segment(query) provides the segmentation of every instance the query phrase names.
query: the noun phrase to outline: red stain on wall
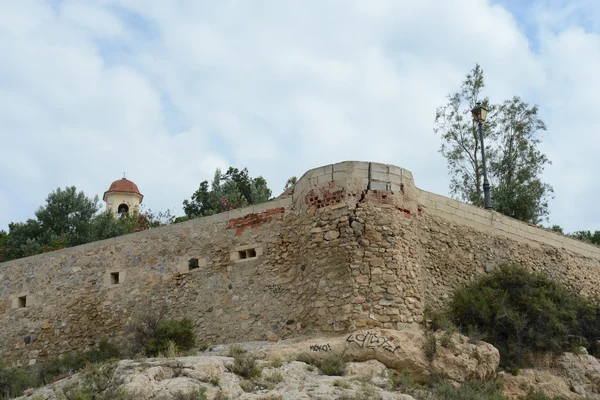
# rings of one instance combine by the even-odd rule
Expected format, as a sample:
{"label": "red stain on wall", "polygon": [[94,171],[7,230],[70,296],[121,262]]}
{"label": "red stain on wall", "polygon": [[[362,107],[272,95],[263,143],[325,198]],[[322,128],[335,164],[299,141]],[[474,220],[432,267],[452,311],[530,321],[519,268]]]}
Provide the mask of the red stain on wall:
{"label": "red stain on wall", "polygon": [[[227,228],[230,229],[236,229],[235,235],[240,236],[245,229],[251,228],[255,228],[264,224],[272,221],[276,215],[283,214],[286,210],[282,207],[271,209],[259,213],[255,213],[249,214],[239,218],[233,218],[228,221]],[[281,221],[284,219],[282,217],[277,219],[277,221]]]}

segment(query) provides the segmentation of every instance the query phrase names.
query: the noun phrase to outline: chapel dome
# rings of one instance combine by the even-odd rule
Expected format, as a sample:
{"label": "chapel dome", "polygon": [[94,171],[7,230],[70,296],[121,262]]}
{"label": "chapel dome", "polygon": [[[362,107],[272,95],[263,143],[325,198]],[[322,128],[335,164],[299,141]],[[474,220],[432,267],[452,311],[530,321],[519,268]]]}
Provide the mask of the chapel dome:
{"label": "chapel dome", "polygon": [[109,188],[104,194],[104,199],[108,193],[117,192],[133,193],[143,197],[135,183],[125,178],[120,179],[115,181],[111,184]]}

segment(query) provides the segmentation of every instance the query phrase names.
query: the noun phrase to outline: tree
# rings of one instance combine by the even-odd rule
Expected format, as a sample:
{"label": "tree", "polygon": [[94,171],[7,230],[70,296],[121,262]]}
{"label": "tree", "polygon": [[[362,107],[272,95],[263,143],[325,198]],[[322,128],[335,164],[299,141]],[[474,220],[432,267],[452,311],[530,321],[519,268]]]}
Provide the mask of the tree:
{"label": "tree", "polygon": [[287,179],[284,189],[284,190],[288,189],[290,187],[294,186],[297,182],[297,177],[295,176],[293,176]]}
{"label": "tree", "polygon": [[25,257],[59,249],[114,237],[125,234],[173,223],[175,218],[171,216],[170,211],[154,213],[150,210],[138,212],[134,210],[123,215],[116,219],[110,211],[99,213],[98,195],[92,199],[87,197],[83,192],[78,192],[73,185],[62,190],[59,188],[48,195],[45,206],[40,207],[35,213],[36,219],[29,219],[25,222],[9,223],[9,233],[0,230],[0,262]]}
{"label": "tree", "polygon": [[490,164],[490,170],[497,182],[491,193],[496,202],[495,210],[503,214],[522,221],[538,223],[549,215],[547,197],[554,191],[551,186],[542,182],[539,177],[543,170],[544,165],[551,162],[536,148],[540,141],[535,134],[541,130],[546,130],[545,124],[538,116],[538,109],[537,104],[531,107],[515,96],[498,107],[496,126],[497,132],[496,150]]}
{"label": "tree", "polygon": [[33,255],[66,247],[87,243],[90,235],[90,224],[98,209],[98,196],[92,199],[86,197],[83,192],[77,192],[76,188],[74,186],[63,189],[58,188],[47,196],[45,205],[40,207],[35,213],[36,219],[29,219],[23,223],[9,223],[9,235],[5,241],[5,258],[9,260]]}
{"label": "tree", "polygon": [[444,107],[439,107],[436,111],[434,133],[441,133],[442,139],[446,142],[441,145],[440,152],[447,160],[451,176],[450,190],[452,195],[456,196],[469,203],[479,205],[483,203],[483,194],[482,190],[483,172],[480,157],[481,151],[477,128],[473,123],[470,110],[480,101],[488,110],[488,120],[483,126],[483,133],[484,139],[487,144],[486,155],[492,153],[489,144],[494,134],[491,116],[495,111],[494,107],[487,98],[480,99],[480,92],[484,87],[483,72],[478,64],[466,77],[459,92],[448,96],[448,102]]}
{"label": "tree", "polygon": [[478,65],[468,74],[462,84],[460,91],[448,96],[448,103],[436,110],[434,132],[441,134],[443,141],[439,152],[446,158],[451,177],[450,190],[452,196],[477,206],[483,206],[483,168],[480,157],[481,152],[478,128],[472,121],[471,110],[480,101],[488,110],[488,116],[482,127],[484,140],[486,157],[489,161],[488,175],[492,188],[493,206],[498,212],[520,220],[539,224],[548,214],[548,206],[547,199],[553,191],[552,187],[542,182],[539,177],[545,164],[551,163],[536,147],[541,142],[536,136],[537,132],[547,129],[544,123],[539,117],[537,105],[530,106],[516,96],[499,104],[492,104],[488,98],[481,98],[481,91],[485,87],[482,68]]}
{"label": "tree", "polygon": [[592,232],[588,230],[589,231],[577,231],[568,235],[569,236],[573,238],[600,246],[600,230],[598,230],[593,233]]}
{"label": "tree", "polygon": [[77,192],[75,185],[62,190],[59,188],[55,191],[49,194],[46,200],[46,205],[39,208],[35,214],[41,226],[44,242],[49,242],[53,235],[64,238],[68,246],[73,246],[87,243],[89,239],[89,234],[90,222],[99,210],[98,195],[92,199],[88,198],[83,191]]}
{"label": "tree", "polygon": [[6,254],[7,250],[6,245],[9,237],[7,232],[3,230],[0,230],[0,262],[3,262],[7,260],[6,258]]}
{"label": "tree", "polygon": [[211,186],[207,181],[201,182],[198,190],[192,194],[191,199],[183,201],[184,211],[188,218],[193,218],[207,216],[233,209],[239,208],[268,201],[271,195],[271,190],[268,189],[266,180],[261,176],[254,178],[250,178],[247,168],[241,170],[230,167],[223,175],[220,169],[216,169]]}

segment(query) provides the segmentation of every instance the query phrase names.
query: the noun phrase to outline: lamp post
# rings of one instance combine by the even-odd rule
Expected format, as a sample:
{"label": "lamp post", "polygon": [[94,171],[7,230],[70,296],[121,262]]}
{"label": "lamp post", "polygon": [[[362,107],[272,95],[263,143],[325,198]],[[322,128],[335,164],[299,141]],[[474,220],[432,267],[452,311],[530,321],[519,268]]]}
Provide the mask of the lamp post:
{"label": "lamp post", "polygon": [[492,209],[491,199],[490,192],[490,186],[487,175],[486,158],[485,159],[484,143],[482,125],[486,118],[488,110],[478,102],[477,102],[475,107],[471,110],[474,121],[478,123],[479,136],[480,140],[481,149],[482,157],[483,175],[484,179],[483,185],[484,197],[484,209]]}

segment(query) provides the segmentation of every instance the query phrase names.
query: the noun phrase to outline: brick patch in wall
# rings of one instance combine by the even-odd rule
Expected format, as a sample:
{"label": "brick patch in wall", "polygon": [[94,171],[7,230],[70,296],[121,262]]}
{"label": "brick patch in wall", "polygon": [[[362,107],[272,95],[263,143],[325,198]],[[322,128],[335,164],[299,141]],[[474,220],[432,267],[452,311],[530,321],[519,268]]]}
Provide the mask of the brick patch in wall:
{"label": "brick patch in wall", "polygon": [[369,203],[381,204],[385,204],[394,205],[394,193],[389,191],[383,190],[369,190],[365,196],[364,202]]}
{"label": "brick patch in wall", "polygon": [[351,198],[360,199],[360,191],[349,192],[344,188],[334,190],[334,181],[330,181],[329,187],[323,187],[318,190],[312,189],[304,196],[305,204],[316,207],[317,209],[321,209],[325,207],[336,205],[341,203],[343,199]]}
{"label": "brick patch in wall", "polygon": [[[255,228],[269,222],[273,220],[274,216],[283,214],[286,210],[282,207],[270,209],[259,213],[254,213],[246,215],[240,218],[233,218],[228,221],[227,226],[228,229],[236,229],[235,235],[240,236],[245,229],[251,228]],[[281,217],[276,220],[281,221]]]}

